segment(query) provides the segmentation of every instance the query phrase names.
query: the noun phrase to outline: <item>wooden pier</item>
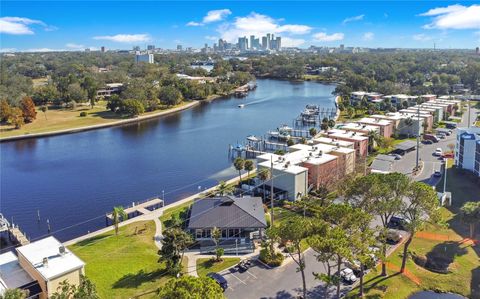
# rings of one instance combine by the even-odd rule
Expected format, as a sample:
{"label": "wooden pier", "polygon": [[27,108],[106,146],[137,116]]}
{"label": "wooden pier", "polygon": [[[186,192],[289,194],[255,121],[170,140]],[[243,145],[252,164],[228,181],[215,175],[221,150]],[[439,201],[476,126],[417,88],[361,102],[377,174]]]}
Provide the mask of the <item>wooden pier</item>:
{"label": "wooden pier", "polygon": [[[132,207],[124,208],[124,212],[128,215],[128,219],[143,215],[149,214],[158,209],[164,206],[164,201],[157,197],[155,197],[142,202],[132,203]],[[106,213],[106,225],[108,226],[113,221],[113,217],[112,213]]]}
{"label": "wooden pier", "polygon": [[10,224],[8,220],[0,213],[0,234],[6,233],[9,236],[3,239],[7,244],[4,248],[8,248],[11,246],[21,246],[29,244],[30,242],[29,240],[23,232],[19,229],[18,225],[13,224]]}

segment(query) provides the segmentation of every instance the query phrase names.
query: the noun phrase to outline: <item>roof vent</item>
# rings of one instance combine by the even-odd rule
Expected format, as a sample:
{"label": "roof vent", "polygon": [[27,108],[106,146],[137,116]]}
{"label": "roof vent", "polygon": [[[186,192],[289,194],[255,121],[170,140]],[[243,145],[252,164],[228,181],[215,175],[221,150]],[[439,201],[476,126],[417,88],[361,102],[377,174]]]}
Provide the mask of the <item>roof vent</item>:
{"label": "roof vent", "polygon": [[42,261],[42,265],[45,267],[48,267],[48,257],[44,257]]}
{"label": "roof vent", "polygon": [[59,248],[59,252],[62,256],[63,255],[66,253],[66,250],[64,246],[62,244]]}

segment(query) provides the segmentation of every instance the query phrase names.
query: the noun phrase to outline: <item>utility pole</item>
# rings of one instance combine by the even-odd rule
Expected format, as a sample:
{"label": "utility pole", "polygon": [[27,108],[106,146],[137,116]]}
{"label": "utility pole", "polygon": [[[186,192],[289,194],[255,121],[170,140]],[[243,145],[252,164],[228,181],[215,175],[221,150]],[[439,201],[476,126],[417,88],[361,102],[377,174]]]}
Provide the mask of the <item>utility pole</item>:
{"label": "utility pole", "polygon": [[467,99],[467,103],[468,107],[467,114],[468,114],[467,116],[468,122],[467,127],[470,128],[471,118],[470,120],[471,115],[470,114],[470,101],[471,100]]}
{"label": "utility pole", "polygon": [[273,178],[274,180],[273,173],[273,156],[271,156],[271,168],[270,172],[271,180],[271,186],[270,190],[271,194],[270,193],[271,201],[271,227],[273,227],[274,221],[274,197]]}
{"label": "utility pole", "polygon": [[416,157],[416,168],[418,172],[419,164],[419,153],[420,135],[420,106],[417,105],[417,140]]}
{"label": "utility pole", "polygon": [[445,158],[444,173],[444,180],[443,195],[445,195],[446,189],[447,176],[447,172],[448,158]]}

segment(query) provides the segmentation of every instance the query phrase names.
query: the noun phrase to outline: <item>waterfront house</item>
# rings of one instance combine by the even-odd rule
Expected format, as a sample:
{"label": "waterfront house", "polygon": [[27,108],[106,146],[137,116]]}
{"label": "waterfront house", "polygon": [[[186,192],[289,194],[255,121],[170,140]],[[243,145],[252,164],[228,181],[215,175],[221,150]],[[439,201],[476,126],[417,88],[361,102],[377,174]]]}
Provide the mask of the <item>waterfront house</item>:
{"label": "waterfront house", "polygon": [[262,235],[267,226],[261,197],[245,197],[223,196],[221,197],[198,199],[192,204],[188,226],[188,230],[192,233],[196,241],[207,243],[212,242],[212,231],[215,227],[221,230],[221,242],[225,244],[229,241],[233,241],[237,240],[241,243],[248,243],[253,239]]}
{"label": "waterfront house", "polygon": [[64,246],[55,237],[48,237],[29,244],[16,248],[16,255],[12,252],[10,252],[0,255],[0,281],[0,293],[3,284],[7,288],[16,288],[29,289],[31,298],[45,299],[50,297],[53,293],[57,292],[61,282],[66,281],[72,285],[78,286],[80,282],[80,276],[84,274],[84,269],[85,263]]}

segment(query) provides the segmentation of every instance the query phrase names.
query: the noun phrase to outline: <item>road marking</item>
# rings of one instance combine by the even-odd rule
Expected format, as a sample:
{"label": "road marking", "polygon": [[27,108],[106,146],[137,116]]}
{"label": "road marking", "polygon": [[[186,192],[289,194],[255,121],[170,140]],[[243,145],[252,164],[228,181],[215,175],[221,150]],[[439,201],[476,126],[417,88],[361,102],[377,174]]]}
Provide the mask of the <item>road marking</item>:
{"label": "road marking", "polygon": [[238,277],[232,273],[229,274],[231,275],[237,279],[238,280],[245,285],[246,285],[246,283]]}
{"label": "road marking", "polygon": [[246,272],[250,275],[256,279],[257,279],[257,277],[249,271],[247,270]]}

